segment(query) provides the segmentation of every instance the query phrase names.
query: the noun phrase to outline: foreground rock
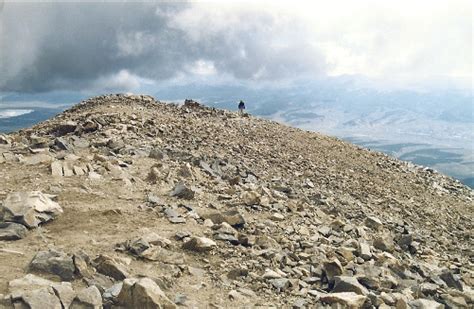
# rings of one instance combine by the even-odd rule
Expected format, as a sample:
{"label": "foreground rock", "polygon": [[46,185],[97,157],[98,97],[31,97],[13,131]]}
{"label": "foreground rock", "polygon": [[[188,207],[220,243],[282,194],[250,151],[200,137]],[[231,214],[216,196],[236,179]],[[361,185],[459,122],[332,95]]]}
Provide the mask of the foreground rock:
{"label": "foreground rock", "polygon": [[48,251],[41,251],[36,254],[30,264],[30,269],[34,271],[48,273],[53,274],[59,276],[63,280],[69,281],[73,279],[75,270],[75,266],[72,257],[63,252],[58,251],[54,250]]}
{"label": "foreground rock", "polygon": [[76,294],[73,289],[71,283],[67,282],[55,282],[30,274],[28,274],[22,278],[16,279],[9,282],[9,290],[10,294],[7,298],[6,302],[6,306],[10,305],[16,308],[33,308],[37,309],[52,308],[69,308]]}
{"label": "foreground rock", "polygon": [[0,207],[0,220],[7,222],[13,222],[22,224],[29,228],[33,228],[38,227],[39,224],[48,222],[48,221],[52,220],[62,213],[63,211],[59,204],[53,201],[47,196],[40,192],[36,191],[31,191],[29,192],[16,192],[8,195],[3,203]]}

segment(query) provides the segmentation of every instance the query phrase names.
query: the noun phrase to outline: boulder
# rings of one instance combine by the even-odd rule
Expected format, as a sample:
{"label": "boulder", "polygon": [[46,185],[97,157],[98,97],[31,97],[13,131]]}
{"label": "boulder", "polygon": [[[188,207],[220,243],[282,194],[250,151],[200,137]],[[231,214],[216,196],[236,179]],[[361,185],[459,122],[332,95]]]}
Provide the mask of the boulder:
{"label": "boulder", "polygon": [[51,200],[49,197],[38,191],[33,191],[29,192],[18,192],[10,193],[0,207],[0,220],[8,222],[14,222],[22,224],[29,228],[35,228],[40,224],[52,220],[62,213],[63,211],[59,204]]}
{"label": "boulder", "polygon": [[72,121],[66,121],[66,122],[58,124],[54,127],[51,129],[51,133],[59,137],[75,131],[77,127],[77,123]]}
{"label": "boulder", "polygon": [[63,252],[58,251],[54,250],[48,251],[41,251],[36,254],[30,264],[30,269],[34,271],[43,272],[53,274],[59,276],[63,280],[69,281],[73,280],[75,270],[75,266],[72,257]]}
{"label": "boulder", "polygon": [[289,279],[283,278],[279,278],[277,279],[273,279],[269,280],[269,281],[273,287],[277,289],[278,292],[281,292],[285,290],[290,286],[290,282]]}
{"label": "boulder", "polygon": [[331,292],[353,292],[359,295],[368,295],[369,291],[362,285],[359,282],[355,277],[343,276],[338,276],[334,277],[334,287]]}
{"label": "boulder", "polygon": [[408,304],[410,308],[417,309],[444,309],[445,307],[444,305],[433,300],[427,299],[421,299],[421,298],[409,302]]}
{"label": "boulder", "polygon": [[50,155],[43,153],[39,153],[31,156],[25,157],[22,160],[23,163],[27,165],[36,165],[44,163],[49,163],[52,161],[52,157]]}
{"label": "boulder", "polygon": [[96,286],[88,286],[90,287],[80,290],[72,302],[70,309],[98,309],[102,308],[102,298],[101,294],[99,290]]}
{"label": "boulder", "polygon": [[202,237],[192,237],[191,239],[184,243],[182,247],[187,250],[198,252],[208,252],[212,250],[213,248],[217,247],[217,244],[212,240],[208,238]]}
{"label": "boulder", "polygon": [[463,287],[459,279],[454,276],[452,272],[448,271],[443,271],[440,276],[441,279],[445,282],[448,287],[457,289],[458,290],[463,291]]}
{"label": "boulder", "polygon": [[362,307],[367,299],[367,296],[359,295],[353,292],[341,292],[339,293],[320,294],[320,300],[325,303],[331,304],[340,304],[348,308],[354,309],[358,308],[362,308]]}
{"label": "boulder", "polygon": [[47,308],[56,309],[62,309],[61,303],[59,299],[56,295],[52,287],[45,287],[37,289],[25,291],[20,294],[12,295],[12,303],[15,308],[43,309]]}
{"label": "boulder", "polygon": [[65,308],[69,308],[72,301],[75,296],[75,293],[70,282],[54,282],[28,273],[26,276],[10,281],[8,285],[14,305],[21,305],[28,306],[31,308],[61,308],[61,304]]}
{"label": "boulder", "polygon": [[255,240],[255,245],[256,245],[263,249],[276,249],[280,247],[280,246],[277,241],[269,236],[265,235],[260,235],[262,236],[257,236]]}
{"label": "boulder", "polygon": [[322,267],[325,273],[328,280],[329,281],[333,281],[334,277],[342,275],[343,271],[342,265],[341,265],[340,261],[336,258],[335,258],[330,261],[327,261],[323,263],[323,267]]}
{"label": "boulder", "polygon": [[175,197],[182,199],[190,200],[194,198],[195,193],[192,189],[188,188],[185,184],[181,183],[178,183],[174,188],[170,194],[170,196]]}
{"label": "boulder", "polygon": [[241,195],[240,197],[244,204],[249,206],[259,204],[260,202],[260,196],[257,192],[253,191],[244,191]]}
{"label": "boulder", "polygon": [[169,264],[183,264],[184,262],[184,257],[182,253],[173,252],[173,251],[160,247],[156,246],[152,246],[144,251],[140,254],[140,257],[151,261],[158,261],[162,263]]}
{"label": "boulder", "polygon": [[395,244],[392,238],[388,235],[379,235],[374,238],[373,245],[375,248],[380,250],[392,253],[395,249]]}
{"label": "boulder", "polygon": [[156,283],[151,279],[146,277],[138,279],[133,278],[125,279],[121,290],[117,298],[117,302],[118,304],[127,308],[137,308],[148,309],[165,308],[167,309],[176,308],[176,305],[170,300]]}
{"label": "boulder", "polygon": [[57,160],[52,162],[50,167],[51,171],[51,174],[54,176],[63,176],[63,165],[61,161],[60,161]]}
{"label": "boulder", "polygon": [[16,223],[10,222],[0,222],[0,240],[16,240],[21,239],[25,237],[28,230],[27,229],[24,225]]}
{"label": "boulder", "polygon": [[0,144],[7,145],[11,143],[11,142],[10,138],[6,135],[2,134],[0,134]]}
{"label": "boulder", "polygon": [[372,257],[371,249],[370,248],[369,244],[363,241],[360,241],[358,245],[358,254],[362,259],[366,260],[366,261],[371,259]]}
{"label": "boulder", "polygon": [[59,137],[54,140],[54,144],[57,149],[62,150],[69,151],[73,150],[73,146],[65,139],[61,137]]}
{"label": "boulder", "polygon": [[128,277],[128,273],[123,266],[116,262],[113,258],[106,255],[99,255],[94,261],[95,269],[96,267],[97,271],[103,274],[115,279],[116,280],[122,280]]}
{"label": "boulder", "polygon": [[382,229],[383,225],[383,224],[379,218],[372,216],[368,216],[365,221],[366,226],[375,230],[379,230]]}
{"label": "boulder", "polygon": [[236,210],[228,210],[230,211],[226,211],[217,213],[213,213],[200,216],[204,219],[209,219],[215,224],[220,224],[224,222],[225,222],[232,226],[236,228],[242,228],[245,224],[245,220],[243,216]]}
{"label": "boulder", "polygon": [[73,260],[75,268],[75,273],[84,278],[92,278],[95,272],[95,270],[91,265],[90,257],[84,252],[83,251],[79,251],[73,255]]}

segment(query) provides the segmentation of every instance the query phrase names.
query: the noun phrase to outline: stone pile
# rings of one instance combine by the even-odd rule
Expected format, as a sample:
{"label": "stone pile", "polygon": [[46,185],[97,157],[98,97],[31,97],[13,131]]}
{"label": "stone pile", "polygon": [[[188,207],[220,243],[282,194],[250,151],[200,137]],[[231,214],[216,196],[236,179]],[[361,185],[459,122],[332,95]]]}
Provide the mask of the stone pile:
{"label": "stone pile", "polygon": [[[0,304],[6,307],[57,308],[144,308],[268,306],[302,308],[472,308],[474,304],[474,269],[472,265],[473,191],[458,182],[435,171],[407,163],[328,137],[283,126],[273,122],[206,107],[190,99],[181,105],[161,103],[146,95],[107,95],[92,98],[37,126],[9,135],[0,135],[0,176],[7,181],[0,191],[0,250],[0,254],[17,254],[21,259],[6,258],[0,267]],[[60,220],[53,220],[63,211],[52,195],[57,197],[65,211]],[[38,234],[32,235],[26,231],[36,227]]]}

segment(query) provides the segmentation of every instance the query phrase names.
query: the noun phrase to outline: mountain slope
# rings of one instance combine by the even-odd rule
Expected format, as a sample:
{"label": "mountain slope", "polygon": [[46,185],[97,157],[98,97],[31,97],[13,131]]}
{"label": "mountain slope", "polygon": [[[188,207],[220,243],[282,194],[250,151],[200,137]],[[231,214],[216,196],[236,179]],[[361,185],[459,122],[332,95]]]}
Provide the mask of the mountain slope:
{"label": "mountain slope", "polygon": [[[64,212],[38,228],[29,230],[19,241],[0,241],[0,293],[5,295],[4,304],[30,302],[39,290],[31,285],[17,298],[13,280],[31,272],[52,280],[71,281],[75,304],[83,302],[97,290],[106,306],[138,307],[145,302],[152,307],[158,303],[206,306],[270,305],[323,306],[336,302],[350,307],[391,306],[418,306],[436,301],[449,307],[473,305],[472,239],[472,191],[451,178],[333,138],[281,125],[275,122],[204,107],[192,101],[182,106],[160,103],[147,96],[106,95],[84,101],[54,118],[27,129],[0,138],[0,176],[5,179],[0,190],[5,221],[18,222],[18,216],[7,220],[5,214],[12,192],[37,191],[53,195]],[[62,277],[47,257],[43,268],[34,267],[39,252],[51,250],[74,262],[72,277]],[[152,281],[130,279],[146,277]]]}

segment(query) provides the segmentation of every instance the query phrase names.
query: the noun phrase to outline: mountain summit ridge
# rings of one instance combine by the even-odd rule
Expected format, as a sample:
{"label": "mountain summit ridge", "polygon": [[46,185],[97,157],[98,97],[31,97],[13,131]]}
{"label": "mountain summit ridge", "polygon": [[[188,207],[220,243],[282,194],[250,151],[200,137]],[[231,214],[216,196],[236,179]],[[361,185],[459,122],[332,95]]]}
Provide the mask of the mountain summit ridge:
{"label": "mountain summit ridge", "polygon": [[[430,169],[421,167],[326,136],[285,126],[271,121],[204,106],[191,100],[182,105],[162,103],[147,95],[110,94],[85,100],[51,119],[29,128],[0,137],[0,175],[5,181],[0,190],[0,244],[0,294],[4,307],[22,303],[34,307],[44,294],[65,307],[83,304],[111,307],[208,306],[227,307],[261,305],[296,306],[328,306],[334,303],[353,308],[389,306],[406,307],[435,306],[452,308],[473,306],[472,229],[473,191],[455,180]],[[66,296],[56,292],[59,279],[72,295],[66,306]],[[19,211],[11,201],[30,200]],[[58,203],[64,212],[48,210]],[[38,227],[24,222],[34,222]]]}

